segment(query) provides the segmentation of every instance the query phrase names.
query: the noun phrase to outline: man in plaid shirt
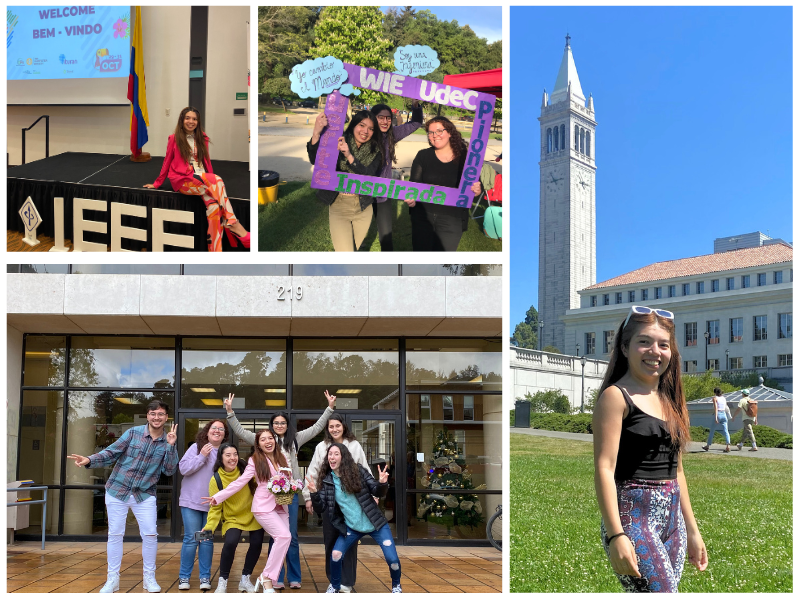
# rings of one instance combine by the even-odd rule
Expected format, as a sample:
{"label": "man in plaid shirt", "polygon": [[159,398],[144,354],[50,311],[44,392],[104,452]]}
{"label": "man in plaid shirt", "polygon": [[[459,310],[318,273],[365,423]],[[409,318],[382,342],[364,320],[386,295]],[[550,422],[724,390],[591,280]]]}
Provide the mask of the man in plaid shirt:
{"label": "man in plaid shirt", "polygon": [[173,475],[177,468],[179,459],[176,447],[177,425],[173,424],[169,432],[164,432],[168,416],[168,405],[155,399],[147,407],[147,425],[130,428],[115,442],[100,452],[87,457],[71,454],[67,458],[74,460],[76,465],[92,469],[115,465],[106,483],[105,499],[108,517],[108,536],[107,549],[108,571],[107,581],[99,593],[112,593],[119,590],[119,573],[121,565],[124,533],[128,510],[132,510],[137,521],[142,539],[143,571],[143,587],[149,592],[160,592],[155,576],[157,545],[157,526],[156,485],[162,473],[167,476]]}

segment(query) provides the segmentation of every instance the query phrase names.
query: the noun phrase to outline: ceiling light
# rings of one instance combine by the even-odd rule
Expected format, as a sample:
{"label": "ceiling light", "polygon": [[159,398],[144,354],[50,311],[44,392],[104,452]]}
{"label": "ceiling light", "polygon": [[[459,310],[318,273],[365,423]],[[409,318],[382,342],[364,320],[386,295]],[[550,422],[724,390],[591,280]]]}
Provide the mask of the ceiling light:
{"label": "ceiling light", "polygon": [[193,387],[192,386],[191,391],[199,393],[213,393],[216,391],[214,388],[200,387]]}
{"label": "ceiling light", "polygon": [[127,404],[129,405],[136,404],[140,404],[141,403],[132,398],[119,397],[115,397],[114,399],[119,402],[123,404]]}
{"label": "ceiling light", "polygon": [[285,400],[270,399],[266,399],[264,404],[268,407],[284,407],[287,405],[286,404]]}
{"label": "ceiling light", "polygon": [[284,393],[286,392],[285,388],[268,388],[263,390],[266,393]]}
{"label": "ceiling light", "polygon": [[339,389],[336,391],[336,395],[345,394],[354,394],[362,392],[362,389]]}
{"label": "ceiling light", "polygon": [[211,406],[222,406],[223,404],[223,400],[221,399],[201,399],[201,401],[204,405]]}

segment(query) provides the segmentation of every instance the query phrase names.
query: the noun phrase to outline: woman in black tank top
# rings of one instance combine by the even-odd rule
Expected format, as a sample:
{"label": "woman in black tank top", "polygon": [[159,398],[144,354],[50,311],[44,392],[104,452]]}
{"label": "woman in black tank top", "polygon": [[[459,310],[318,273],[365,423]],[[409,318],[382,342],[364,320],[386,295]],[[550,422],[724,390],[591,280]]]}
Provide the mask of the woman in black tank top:
{"label": "woman in black tank top", "polygon": [[680,375],[680,358],[674,332],[674,316],[667,311],[657,311],[644,307],[634,307],[616,332],[614,346],[593,417],[595,468],[595,488],[602,517],[601,530],[603,544],[612,566],[626,592],[677,592],[685,558],[702,571],[706,569],[708,562],[706,549],[692,510],[681,461],[681,450],[689,441],[689,421]]}

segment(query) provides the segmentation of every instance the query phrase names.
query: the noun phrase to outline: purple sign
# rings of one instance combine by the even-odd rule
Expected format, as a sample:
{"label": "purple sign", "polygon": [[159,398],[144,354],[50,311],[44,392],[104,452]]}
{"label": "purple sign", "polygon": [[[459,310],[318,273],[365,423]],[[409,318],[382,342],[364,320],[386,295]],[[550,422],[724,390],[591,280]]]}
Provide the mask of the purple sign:
{"label": "purple sign", "polygon": [[457,189],[384,178],[358,175],[335,171],[338,155],[338,138],[343,136],[348,100],[336,90],[328,95],[325,107],[328,125],[321,136],[311,183],[312,188],[336,191],[342,193],[371,195],[377,197],[387,197],[402,200],[406,199],[469,208],[473,202],[472,184],[479,179],[484,159],[494,112],[495,96],[475,91],[427,81],[413,77],[342,63],[349,76],[346,82],[356,87],[405,97],[475,111],[475,117],[462,177]]}

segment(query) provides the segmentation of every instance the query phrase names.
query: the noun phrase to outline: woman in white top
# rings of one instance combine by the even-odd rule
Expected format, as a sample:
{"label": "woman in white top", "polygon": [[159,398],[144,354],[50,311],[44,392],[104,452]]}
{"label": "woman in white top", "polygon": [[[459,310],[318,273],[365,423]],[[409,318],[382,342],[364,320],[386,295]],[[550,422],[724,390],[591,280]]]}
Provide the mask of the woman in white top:
{"label": "woman in white top", "polygon": [[723,452],[730,453],[730,437],[728,429],[727,402],[724,397],[720,388],[716,387],[714,391],[715,396],[712,400],[715,422],[710,431],[707,444],[701,448],[708,452],[712,443],[717,424],[721,424],[726,443],[726,447]]}
{"label": "woman in white top", "polygon": [[[307,470],[307,476],[315,481],[326,458],[328,448],[334,443],[340,443],[347,447],[355,463],[364,467],[369,471],[370,467],[362,447],[345,423],[341,414],[335,412],[329,417],[325,435],[325,439],[316,446],[314,454]],[[343,559],[340,591],[348,593],[355,584],[357,564],[357,544],[348,550]],[[331,579],[330,559],[333,548],[340,534],[330,522],[326,512],[322,514],[323,527],[323,538],[325,549],[325,562],[326,576]],[[306,509],[309,514],[313,514],[310,492],[304,488],[303,493],[306,504]]]}

